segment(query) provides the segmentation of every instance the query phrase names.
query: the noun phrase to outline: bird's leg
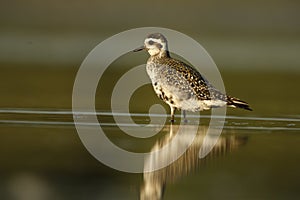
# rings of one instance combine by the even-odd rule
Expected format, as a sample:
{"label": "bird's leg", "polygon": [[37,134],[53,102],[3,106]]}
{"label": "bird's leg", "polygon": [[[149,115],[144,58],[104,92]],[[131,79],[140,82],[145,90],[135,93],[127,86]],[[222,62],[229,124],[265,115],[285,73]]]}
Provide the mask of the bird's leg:
{"label": "bird's leg", "polygon": [[170,107],[171,109],[171,122],[174,122],[174,114],[176,110],[176,107]]}
{"label": "bird's leg", "polygon": [[183,114],[184,122],[187,122],[186,114],[186,110],[183,110]]}

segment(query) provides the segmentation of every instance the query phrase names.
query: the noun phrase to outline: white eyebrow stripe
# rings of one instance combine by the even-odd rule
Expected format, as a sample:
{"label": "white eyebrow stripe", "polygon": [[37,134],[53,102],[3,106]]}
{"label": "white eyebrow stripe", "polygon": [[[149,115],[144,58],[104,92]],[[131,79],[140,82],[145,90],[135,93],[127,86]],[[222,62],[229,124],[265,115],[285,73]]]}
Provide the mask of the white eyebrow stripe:
{"label": "white eyebrow stripe", "polygon": [[155,42],[161,44],[165,44],[159,39],[151,38],[147,38],[146,37],[145,42],[149,42],[151,40]]}

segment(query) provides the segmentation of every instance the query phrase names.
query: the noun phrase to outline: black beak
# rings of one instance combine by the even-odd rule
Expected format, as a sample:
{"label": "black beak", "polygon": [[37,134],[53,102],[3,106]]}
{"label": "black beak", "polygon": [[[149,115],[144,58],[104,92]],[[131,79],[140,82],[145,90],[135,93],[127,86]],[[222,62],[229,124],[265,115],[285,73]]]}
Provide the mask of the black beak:
{"label": "black beak", "polygon": [[145,46],[140,46],[142,47],[139,47],[133,50],[133,52],[137,52],[145,49]]}

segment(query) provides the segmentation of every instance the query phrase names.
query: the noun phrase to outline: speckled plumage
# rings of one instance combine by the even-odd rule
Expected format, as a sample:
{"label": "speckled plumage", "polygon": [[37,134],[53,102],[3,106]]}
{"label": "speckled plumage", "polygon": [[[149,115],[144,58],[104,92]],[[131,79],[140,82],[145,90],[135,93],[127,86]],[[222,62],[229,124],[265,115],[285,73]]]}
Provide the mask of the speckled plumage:
{"label": "speckled plumage", "polygon": [[152,82],[154,90],[159,97],[170,106],[172,119],[174,121],[174,113],[176,109],[180,109],[190,111],[197,111],[206,110],[215,107],[228,106],[244,108],[244,109],[251,110],[247,103],[236,98],[228,96],[222,93],[214,87],[194,68],[183,62],[170,57],[168,50],[167,41],[163,35],[159,33],[155,33],[150,35],[145,39],[144,46],[135,50],[136,51],[146,49],[150,55],[150,57],[147,62],[146,70]]}

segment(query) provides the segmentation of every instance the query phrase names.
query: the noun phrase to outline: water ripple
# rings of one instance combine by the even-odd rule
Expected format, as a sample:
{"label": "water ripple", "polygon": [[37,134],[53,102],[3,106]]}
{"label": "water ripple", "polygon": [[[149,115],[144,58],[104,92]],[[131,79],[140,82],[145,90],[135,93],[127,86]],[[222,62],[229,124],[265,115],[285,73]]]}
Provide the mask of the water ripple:
{"label": "water ripple", "polygon": [[[5,125],[20,125],[43,126],[43,125],[55,127],[68,126],[74,127],[73,116],[87,119],[80,125],[91,126],[99,126],[97,125],[114,127],[121,126],[132,127],[148,125],[149,113],[121,113],[101,112],[99,111],[95,113],[87,111],[78,112],[74,113],[70,110],[51,110],[29,109],[0,109],[0,124]],[[257,130],[281,130],[300,131],[300,121],[299,116],[277,117],[233,116],[226,116],[225,129]],[[189,124],[194,124],[199,119],[199,115],[188,115]],[[94,115],[95,114],[100,118],[99,123],[92,123],[88,122],[90,116]],[[204,121],[213,118],[221,118],[221,116],[201,115],[200,119]],[[116,124],[113,119],[113,114],[123,118],[122,123]],[[137,124],[128,123],[128,117],[134,117]],[[153,117],[161,118],[165,118],[167,115],[159,114],[152,114]],[[151,126],[153,127],[160,126],[160,124]],[[175,116],[180,118],[180,115]]]}

